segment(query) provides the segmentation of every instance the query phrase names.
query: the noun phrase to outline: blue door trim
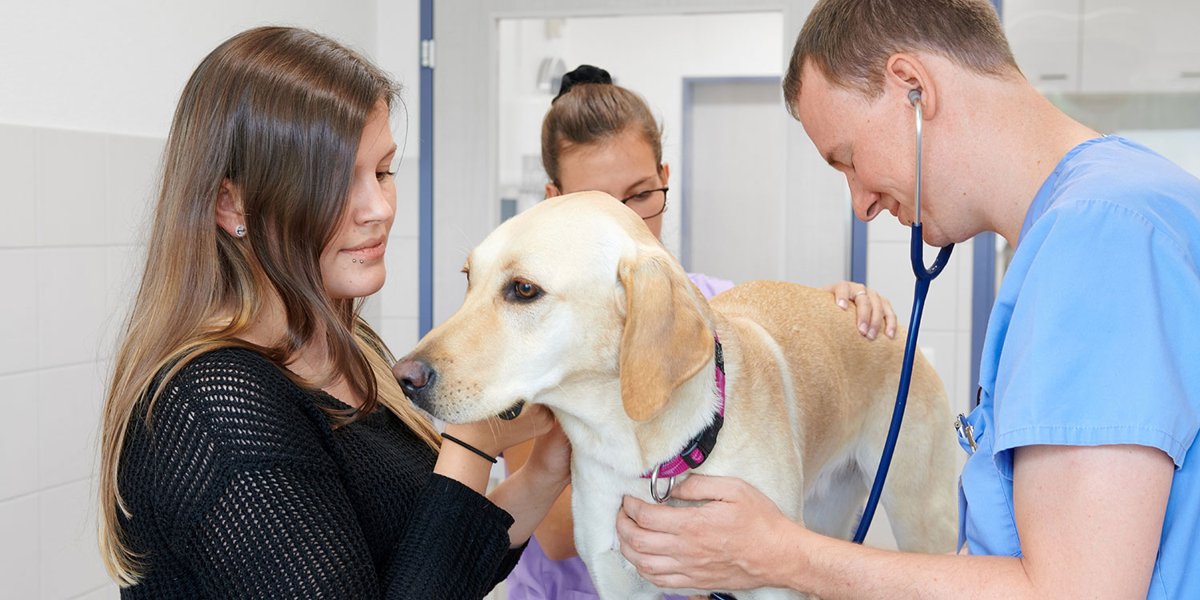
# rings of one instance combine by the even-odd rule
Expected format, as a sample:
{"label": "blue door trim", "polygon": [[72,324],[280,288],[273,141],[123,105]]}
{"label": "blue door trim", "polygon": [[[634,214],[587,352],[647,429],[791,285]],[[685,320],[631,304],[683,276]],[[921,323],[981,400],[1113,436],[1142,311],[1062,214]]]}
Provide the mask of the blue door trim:
{"label": "blue door trim", "polygon": [[852,206],[850,210],[851,233],[850,280],[867,285],[868,223],[855,217]]}
{"label": "blue door trim", "polygon": [[[433,322],[433,135],[433,67],[420,66],[419,181],[418,224],[418,246],[419,296],[418,333],[421,338],[432,328]],[[433,0],[420,0],[420,41],[434,39],[433,22]],[[420,58],[421,49],[419,44],[415,51]]]}
{"label": "blue door trim", "polygon": [[[978,385],[984,340],[986,335],[988,319],[996,296],[996,234],[987,231],[974,237],[973,257],[971,351],[971,392],[970,405],[975,406],[977,400],[974,390]],[[992,0],[997,12],[1003,21],[1003,0]]]}

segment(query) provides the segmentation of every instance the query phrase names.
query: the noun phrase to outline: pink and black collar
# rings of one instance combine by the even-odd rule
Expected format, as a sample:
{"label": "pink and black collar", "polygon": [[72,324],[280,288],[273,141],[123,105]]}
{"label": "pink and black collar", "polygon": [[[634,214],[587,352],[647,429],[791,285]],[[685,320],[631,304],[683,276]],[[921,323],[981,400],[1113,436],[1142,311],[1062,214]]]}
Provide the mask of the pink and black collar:
{"label": "pink and black collar", "polygon": [[657,502],[665,502],[670,496],[671,484],[668,485],[667,492],[660,497],[656,485],[658,478],[663,477],[673,478],[704,463],[711,454],[724,421],[726,394],[726,378],[724,366],[722,346],[718,337],[714,334],[715,356],[715,380],[718,393],[718,402],[717,413],[711,423],[691,440],[678,454],[641,477],[651,479],[651,494]]}

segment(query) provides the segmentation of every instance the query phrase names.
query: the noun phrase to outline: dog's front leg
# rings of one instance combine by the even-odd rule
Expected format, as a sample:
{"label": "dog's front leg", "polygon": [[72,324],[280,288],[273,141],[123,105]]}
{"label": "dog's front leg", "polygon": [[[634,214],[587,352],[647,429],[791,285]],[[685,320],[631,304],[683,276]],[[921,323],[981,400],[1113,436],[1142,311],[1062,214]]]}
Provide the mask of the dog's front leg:
{"label": "dog's front leg", "polygon": [[573,469],[572,496],[575,543],[580,556],[587,566],[594,585],[601,598],[605,600],[655,600],[662,597],[658,590],[641,578],[633,567],[620,552],[615,526],[616,519],[624,494],[628,492],[615,478],[590,476]]}

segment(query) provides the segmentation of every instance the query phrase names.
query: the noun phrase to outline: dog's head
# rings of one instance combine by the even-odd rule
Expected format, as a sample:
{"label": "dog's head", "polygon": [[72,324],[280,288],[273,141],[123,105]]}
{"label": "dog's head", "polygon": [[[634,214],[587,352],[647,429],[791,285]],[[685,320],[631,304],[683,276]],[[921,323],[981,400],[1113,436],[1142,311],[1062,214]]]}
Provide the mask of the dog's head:
{"label": "dog's head", "polygon": [[[498,415],[511,418],[525,402],[540,403],[583,418],[608,418],[621,413],[635,421],[645,421],[661,410],[675,389],[713,358],[713,341],[706,303],[676,262],[635,213],[605,193],[588,192],[549,199],[505,222],[472,251],[464,268],[469,283],[464,303],[454,315],[427,334],[393,370],[411,400],[434,416],[450,422],[470,422]],[[603,406],[605,398],[581,397],[581,392],[614,393],[619,380],[621,406]]]}

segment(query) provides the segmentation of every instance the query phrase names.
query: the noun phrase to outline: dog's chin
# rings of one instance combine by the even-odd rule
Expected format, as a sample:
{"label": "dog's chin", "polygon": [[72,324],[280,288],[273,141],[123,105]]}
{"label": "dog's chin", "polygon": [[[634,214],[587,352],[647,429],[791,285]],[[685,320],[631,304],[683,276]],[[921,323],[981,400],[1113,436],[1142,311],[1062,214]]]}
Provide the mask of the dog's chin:
{"label": "dog's chin", "polygon": [[432,401],[427,398],[422,397],[417,399],[411,399],[412,405],[430,418],[453,424],[462,424],[474,422],[486,419],[489,415],[474,414],[474,411],[463,410],[462,407],[449,406]]}
{"label": "dog's chin", "polygon": [[517,401],[507,408],[498,412],[481,412],[478,405],[469,407],[441,405],[435,402],[426,401],[413,401],[412,404],[422,412],[431,418],[454,424],[460,424],[471,423],[486,420],[490,418],[498,418],[505,421],[516,419],[523,411],[527,401],[522,399]]}

